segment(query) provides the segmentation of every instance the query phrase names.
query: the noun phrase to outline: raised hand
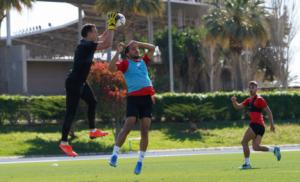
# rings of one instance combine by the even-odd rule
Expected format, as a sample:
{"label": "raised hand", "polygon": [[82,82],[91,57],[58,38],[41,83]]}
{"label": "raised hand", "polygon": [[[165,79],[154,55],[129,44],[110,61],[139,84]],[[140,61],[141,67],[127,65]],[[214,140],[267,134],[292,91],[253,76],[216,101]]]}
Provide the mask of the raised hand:
{"label": "raised hand", "polygon": [[232,96],[231,99],[232,102],[236,102],[237,101],[237,97],[236,96]]}
{"label": "raised hand", "polygon": [[124,50],[125,44],[122,42],[120,42],[117,47],[116,51],[119,53],[120,53]]}
{"label": "raised hand", "polygon": [[115,30],[116,28],[116,22],[117,12],[111,11],[112,12],[108,12],[107,15],[107,25],[109,30]]}

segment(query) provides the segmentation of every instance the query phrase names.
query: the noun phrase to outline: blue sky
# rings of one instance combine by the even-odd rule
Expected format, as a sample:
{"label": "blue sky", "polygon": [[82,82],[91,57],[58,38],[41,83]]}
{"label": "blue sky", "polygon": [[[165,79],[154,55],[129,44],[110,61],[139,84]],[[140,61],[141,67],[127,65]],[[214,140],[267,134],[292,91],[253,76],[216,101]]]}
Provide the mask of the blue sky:
{"label": "blue sky", "polygon": [[[52,27],[57,26],[76,20],[78,16],[78,11],[76,7],[72,5],[65,3],[35,2],[32,9],[24,9],[21,14],[14,10],[11,12],[11,16],[12,24],[11,22],[12,29],[12,33],[18,32],[30,27],[39,26],[39,25],[44,29],[49,28],[48,23],[51,23]],[[291,76],[298,76],[298,79],[296,81],[300,86],[300,43],[299,45],[300,39],[300,32],[299,29],[292,43],[291,48],[293,52],[293,58],[290,66]],[[6,21],[4,20],[1,26],[1,36],[6,36]],[[296,16],[299,23],[300,17],[300,11],[298,11]],[[296,1],[298,4],[298,8],[300,2]]]}

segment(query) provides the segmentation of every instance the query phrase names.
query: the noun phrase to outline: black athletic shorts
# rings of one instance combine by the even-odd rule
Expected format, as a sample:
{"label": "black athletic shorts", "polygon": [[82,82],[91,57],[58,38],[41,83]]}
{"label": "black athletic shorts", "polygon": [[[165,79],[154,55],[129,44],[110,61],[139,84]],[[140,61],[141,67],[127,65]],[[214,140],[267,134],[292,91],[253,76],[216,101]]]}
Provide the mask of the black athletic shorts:
{"label": "black athletic shorts", "polygon": [[259,124],[255,123],[250,123],[250,127],[254,132],[257,136],[258,135],[263,136],[265,132],[265,127]]}
{"label": "black athletic shorts", "polygon": [[148,96],[128,96],[127,99],[127,111],[126,116],[129,117],[136,116],[134,117],[141,118],[147,117],[151,118],[152,116],[152,104],[153,106],[152,100],[150,95],[146,95]]}

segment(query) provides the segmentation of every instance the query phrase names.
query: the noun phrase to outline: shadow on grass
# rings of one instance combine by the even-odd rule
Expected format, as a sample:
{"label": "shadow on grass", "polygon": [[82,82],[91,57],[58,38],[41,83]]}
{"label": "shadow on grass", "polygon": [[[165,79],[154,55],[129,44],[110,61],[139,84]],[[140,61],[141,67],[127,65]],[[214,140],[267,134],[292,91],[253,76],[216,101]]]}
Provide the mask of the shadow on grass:
{"label": "shadow on grass", "polygon": [[168,139],[173,140],[183,141],[188,140],[193,141],[200,140],[206,135],[210,134],[204,131],[204,130],[223,129],[221,128],[231,127],[243,128],[247,123],[242,121],[239,122],[220,121],[216,122],[201,122],[195,123],[191,126],[188,122],[181,122],[173,123],[169,122],[163,123],[156,123],[152,125],[151,130],[158,130],[163,132],[168,138]]}
{"label": "shadow on grass", "polygon": [[[33,155],[46,155],[44,154],[50,155],[54,155],[63,154],[59,148],[58,145],[59,145],[59,141],[43,140],[45,139],[41,138],[37,137],[37,138],[29,140],[28,139],[25,143],[31,146],[27,151],[24,151],[17,154],[18,155],[32,156]],[[73,149],[80,154],[81,153],[106,153],[111,152],[112,148],[112,146],[105,146],[100,143],[92,142],[94,141],[86,142],[82,142],[74,140],[72,143]]]}
{"label": "shadow on grass", "polygon": [[[33,132],[48,133],[52,133],[61,132],[62,124],[43,124],[27,125],[24,124],[20,125],[0,125],[0,134],[15,132]],[[214,121],[196,122],[198,129],[221,129],[231,127],[241,128],[249,125],[249,120],[243,120],[241,121]],[[183,130],[189,129],[189,124],[186,122],[153,122],[151,128],[157,130],[164,130],[175,132],[179,130],[178,132],[183,133],[187,133]],[[88,124],[84,122],[75,122],[74,128],[76,132],[84,130],[88,130]],[[300,125],[300,120],[276,120],[276,125],[291,124],[296,124]],[[97,123],[97,127],[107,130],[111,130],[111,123]],[[134,129],[139,131],[139,125],[140,121],[138,121]],[[265,122],[268,124],[268,121]]]}
{"label": "shadow on grass", "polygon": [[202,134],[200,130],[192,131],[189,124],[183,123],[164,123],[159,127],[155,125],[154,126],[152,129],[155,130],[159,130],[165,134],[168,138],[170,140],[175,140],[179,141],[192,140],[190,141],[201,140],[202,138]]}
{"label": "shadow on grass", "polygon": [[241,171],[256,170],[262,169],[257,167],[253,167],[249,169],[238,169]]}
{"label": "shadow on grass", "polygon": [[[62,124],[37,124],[31,125],[22,124],[18,125],[4,125],[0,126],[0,134],[6,133],[17,132],[33,132],[48,133],[52,133],[61,132],[62,126]],[[73,129],[77,132],[85,130],[88,130],[89,128],[87,123],[82,122],[76,123],[78,122],[74,122]],[[97,122],[97,127],[105,129],[109,129],[111,128],[111,124],[105,123],[98,124]]]}

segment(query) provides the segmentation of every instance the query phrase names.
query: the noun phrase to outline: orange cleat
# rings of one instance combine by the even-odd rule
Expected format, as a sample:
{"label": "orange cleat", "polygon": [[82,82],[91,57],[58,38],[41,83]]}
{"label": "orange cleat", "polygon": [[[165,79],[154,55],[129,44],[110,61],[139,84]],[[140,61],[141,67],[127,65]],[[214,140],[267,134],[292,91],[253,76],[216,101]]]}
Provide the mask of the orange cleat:
{"label": "orange cleat", "polygon": [[95,138],[107,136],[109,133],[107,132],[102,131],[98,129],[95,130],[97,131],[92,132],[91,130],[89,134],[90,139],[95,139]]}
{"label": "orange cleat", "polygon": [[74,151],[73,150],[71,145],[60,144],[59,147],[63,152],[69,156],[74,157],[78,156],[78,154]]}

